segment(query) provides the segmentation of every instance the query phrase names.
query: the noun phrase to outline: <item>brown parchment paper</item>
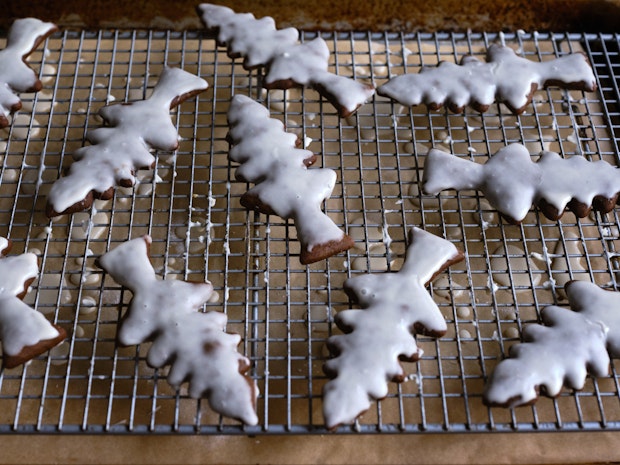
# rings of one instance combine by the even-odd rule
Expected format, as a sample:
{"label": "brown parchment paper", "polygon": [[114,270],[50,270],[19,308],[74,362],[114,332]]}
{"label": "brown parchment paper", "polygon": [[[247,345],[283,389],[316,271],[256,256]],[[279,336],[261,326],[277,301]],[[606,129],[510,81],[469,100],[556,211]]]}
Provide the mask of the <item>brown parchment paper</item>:
{"label": "brown parchment paper", "polygon": [[167,436],[152,437],[86,436],[20,436],[0,438],[0,464],[92,463],[97,464],[289,464],[534,464],[574,464],[607,463],[620,460],[617,444],[620,439],[620,433],[539,433],[505,434],[501,433],[468,435],[438,434],[368,436],[271,436],[267,437]]}

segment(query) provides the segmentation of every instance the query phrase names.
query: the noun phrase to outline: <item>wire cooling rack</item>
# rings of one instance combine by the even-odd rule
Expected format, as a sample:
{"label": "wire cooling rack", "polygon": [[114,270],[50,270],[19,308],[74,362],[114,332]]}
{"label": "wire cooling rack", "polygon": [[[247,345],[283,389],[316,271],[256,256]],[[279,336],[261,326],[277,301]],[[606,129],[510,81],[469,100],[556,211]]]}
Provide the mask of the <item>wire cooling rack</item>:
{"label": "wire cooling rack", "polygon": [[[406,108],[377,96],[349,119],[339,119],[334,109],[311,90],[261,91],[261,73],[245,71],[211,40],[193,32],[68,31],[54,35],[30,60],[46,85],[39,94],[23,96],[25,105],[1,137],[0,202],[1,233],[14,241],[14,253],[29,251],[39,254],[41,273],[25,300],[69,332],[67,342],[23,367],[0,371],[0,432],[265,434],[270,433],[323,433],[321,389],[326,380],[321,367],[328,356],[324,342],[335,331],[334,313],[351,306],[341,287],[346,278],[362,273],[397,270],[404,256],[408,228],[415,225],[448,238],[466,253],[466,260],[438,276],[429,289],[446,318],[449,332],[441,338],[418,337],[425,354],[417,363],[405,363],[407,381],[392,385],[387,399],[377,403],[352,426],[340,427],[338,433],[570,430],[620,430],[619,382],[616,362],[609,377],[588,380],[582,392],[565,391],[556,399],[541,398],[534,406],[510,410],[485,408],[480,398],[486,378],[528,324],[539,321],[540,310],[550,304],[566,305],[561,286],[569,279],[585,279],[617,291],[619,225],[617,212],[576,220],[571,213],[552,223],[533,210],[519,227],[504,224],[483,197],[473,192],[444,192],[438,198],[421,195],[418,181],[427,151],[432,146],[477,160],[512,142],[525,143],[533,155],[544,149],[618,163],[620,58],[618,36],[546,34],[326,34],[335,72],[379,85],[392,76],[471,53],[482,56],[490,44],[501,40],[531,60],[543,60],[582,49],[593,64],[601,91],[588,94],[555,90],[539,91],[525,114],[514,118],[503,105],[494,105],[484,116],[468,110],[460,115]],[[226,312],[230,331],[242,334],[240,350],[252,360],[251,373],[260,387],[257,427],[246,427],[213,414],[205,401],[190,399],[185,388],[174,390],[165,381],[166,372],[147,367],[144,347],[117,348],[115,331],[131,295],[93,265],[96,258],[124,241],[146,233],[153,237],[152,256],[157,273],[166,279],[211,280],[218,295],[205,309]],[[227,159],[226,114],[231,96],[240,92],[263,101],[319,158],[318,164],[336,170],[339,178],[333,196],[325,203],[325,211],[356,240],[356,247],[345,254],[307,267],[299,265],[299,248],[292,225],[280,219],[245,211],[238,202],[247,185],[234,181],[234,168]],[[110,202],[96,202],[94,210],[50,221],[44,216],[46,192],[70,162],[70,154],[84,144],[86,131],[101,124],[95,112],[108,103],[142,99],[150,92],[165,63],[202,75],[210,84],[210,90],[172,112],[182,140],[176,153],[158,153],[156,168],[138,173],[140,183],[133,189],[119,188]]]}

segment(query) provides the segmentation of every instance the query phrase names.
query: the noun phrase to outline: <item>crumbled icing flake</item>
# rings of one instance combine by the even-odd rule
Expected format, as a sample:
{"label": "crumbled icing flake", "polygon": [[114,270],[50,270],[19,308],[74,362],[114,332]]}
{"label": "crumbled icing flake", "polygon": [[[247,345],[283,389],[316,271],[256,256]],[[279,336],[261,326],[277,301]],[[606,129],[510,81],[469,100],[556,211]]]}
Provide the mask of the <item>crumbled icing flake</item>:
{"label": "crumbled icing flake", "polygon": [[574,389],[583,389],[587,372],[601,378],[609,373],[610,356],[620,357],[620,293],[603,290],[591,282],[573,281],[566,285],[565,289],[572,311],[560,307],[552,306],[545,308],[542,313],[543,325],[535,324],[526,327],[523,336],[524,342],[511,347],[509,358],[499,363],[489,380],[485,389],[483,400],[488,405],[513,407],[535,402],[540,391],[551,397],[558,396],[563,386]]}
{"label": "crumbled icing flake", "polygon": [[271,119],[267,108],[243,95],[236,95],[233,99],[228,113],[229,131],[228,137],[232,145],[229,154],[230,160],[241,163],[235,174],[237,180],[256,184],[241,197],[242,205],[269,214],[275,214],[286,219],[293,219],[302,248],[300,260],[304,264],[312,263],[348,249],[354,245],[352,239],[345,235],[321,209],[322,202],[330,196],[336,181],[336,172],[326,168],[307,169],[315,160],[315,155],[310,151],[296,147],[297,137],[285,131],[283,125],[279,120]]}
{"label": "crumbled icing flake", "polygon": [[418,74],[406,74],[394,77],[376,90],[378,94],[395,100],[404,105],[413,106],[424,103],[433,109],[438,109],[445,104],[453,112],[461,112],[468,105],[483,113],[495,100],[502,102],[515,114],[521,114],[530,102],[537,89],[553,86],[588,91],[597,90],[596,81],[591,67],[584,53],[569,54],[547,62],[536,62],[517,56],[510,47],[494,44],[488,48],[486,64],[470,54],[462,57],[460,64],[442,62],[436,67],[423,67]]}
{"label": "crumbled icing flake", "polygon": [[11,242],[4,238],[0,238],[0,283],[0,339],[2,346],[3,366],[8,369],[23,363],[48,350],[60,343],[65,337],[65,331],[51,324],[41,313],[30,307],[21,300],[26,293],[29,285],[38,275],[38,260],[36,255],[32,253],[25,253],[17,256],[3,257],[11,248]]}
{"label": "crumbled icing flake", "polygon": [[399,272],[380,274],[366,274],[348,279],[344,285],[346,291],[362,308],[339,312],[336,318],[337,325],[347,334],[332,336],[327,343],[337,356],[325,363],[325,372],[333,378],[325,386],[323,392],[323,410],[327,428],[333,428],[341,424],[351,423],[362,413],[370,407],[370,399],[381,399],[388,394],[388,380],[403,381],[406,377],[399,360],[416,360],[421,356],[421,350],[417,345],[413,332],[439,336],[445,334],[447,327],[443,315],[425,288],[426,284],[438,273],[463,258],[462,253],[450,242],[417,228],[412,228],[406,258]]}
{"label": "crumbled icing flake", "polygon": [[196,398],[205,396],[213,409],[220,414],[240,420],[254,426],[258,421],[255,411],[256,383],[244,374],[250,367],[249,360],[236,351],[241,339],[239,335],[224,332],[227,321],[226,314],[211,311],[205,313],[198,311],[213,295],[213,286],[208,282],[192,282],[158,279],[149,259],[148,252],[152,240],[148,235],[124,243],[101,257],[97,262],[113,279],[133,292],[133,297],[118,331],[118,343],[127,346],[153,341],[147,353],[147,363],[156,369],[170,364],[168,382],[176,388],[188,379],[190,396]]}
{"label": "crumbled icing flake", "polygon": [[33,18],[25,18],[14,21],[8,33],[6,48],[0,51],[0,129],[9,125],[8,116],[22,107],[22,102],[16,93],[33,92],[40,91],[42,84],[33,69],[24,60],[50,35],[57,30],[56,25]]}
{"label": "crumbled icing flake", "polygon": [[520,144],[511,144],[501,149],[483,165],[434,149],[429,152],[424,169],[423,189],[428,194],[434,195],[446,189],[467,190],[479,190],[485,195],[491,206],[495,207],[509,222],[518,223],[524,219],[533,204],[540,208],[545,216],[552,220],[559,219],[567,207],[579,217],[586,217],[591,208],[605,212],[613,210],[620,188],[620,171],[612,165],[602,160],[591,162],[578,155],[564,160],[558,153],[544,151],[536,162],[533,162],[527,148]]}
{"label": "crumbled icing flake", "polygon": [[136,170],[153,167],[155,159],[151,152],[155,149],[167,151],[177,150],[178,144],[178,134],[176,128],[170,119],[170,109],[176,106],[186,99],[207,89],[208,85],[206,81],[179,68],[165,68],[151,96],[145,100],[124,104],[117,104],[103,107],[98,112],[107,125],[88,132],[87,137],[91,145],[78,149],[73,156],[76,161],[72,164],[67,175],[57,180],[52,186],[48,195],[47,216],[52,217],[65,213],[71,213],[88,209],[95,198],[110,199],[115,186],[131,187],[136,183]]}
{"label": "crumbled icing flake", "polygon": [[328,64],[330,53],[326,42],[320,37],[305,43],[299,43],[299,31],[293,27],[277,30],[272,17],[255,18],[251,13],[236,13],[228,7],[204,3],[198,6],[202,20],[208,29],[217,32],[217,42],[228,47],[228,54],[232,57],[244,57],[243,67],[249,70],[263,66],[267,67],[263,84],[266,89],[285,89],[296,86],[310,87],[316,90],[336,107],[340,116],[344,117],[353,113],[374,94],[374,87],[328,71]]}

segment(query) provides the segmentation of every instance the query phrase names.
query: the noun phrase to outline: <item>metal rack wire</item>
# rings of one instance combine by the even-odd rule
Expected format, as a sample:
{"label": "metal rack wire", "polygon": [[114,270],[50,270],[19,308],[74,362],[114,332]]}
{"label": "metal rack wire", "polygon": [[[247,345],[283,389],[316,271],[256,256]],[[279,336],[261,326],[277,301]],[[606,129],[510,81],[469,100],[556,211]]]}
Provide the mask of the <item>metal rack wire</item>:
{"label": "metal rack wire", "polygon": [[[429,287],[448,322],[449,333],[441,339],[418,337],[425,354],[419,362],[405,365],[410,376],[352,426],[339,428],[338,433],[615,430],[620,428],[620,389],[616,362],[608,378],[589,379],[584,390],[515,410],[488,409],[480,402],[484,379],[518,339],[524,325],[539,321],[539,310],[550,304],[564,304],[561,284],[568,279],[586,279],[617,291],[619,225],[617,212],[576,221],[569,213],[559,222],[550,222],[533,210],[520,226],[507,226],[476,192],[444,193],[438,198],[421,195],[418,182],[427,148],[440,147],[457,154],[484,157],[510,142],[525,143],[533,154],[547,147],[565,156],[578,155],[618,163],[620,44],[618,36],[546,34],[403,34],[383,33],[323,34],[333,51],[334,71],[380,84],[390,77],[470,53],[482,55],[491,42],[503,41],[534,61],[584,49],[594,66],[601,91],[589,94],[551,90],[539,92],[527,113],[515,118],[498,104],[483,115],[467,110],[463,116],[404,107],[377,97],[349,119],[339,119],[332,107],[311,90],[260,91],[261,73],[245,71],[210,40],[195,32],[101,31],[62,32],[47,40],[46,49],[30,59],[45,81],[45,90],[25,98],[25,107],[1,136],[0,200],[1,234],[14,240],[14,254],[29,250],[40,254],[41,274],[25,300],[69,331],[70,337],[62,346],[20,368],[0,371],[0,432],[77,433],[206,433],[211,434],[324,433],[321,400],[325,340],[334,331],[333,314],[351,305],[342,290],[343,280],[358,273],[397,270],[404,254],[407,229],[415,224],[450,239],[468,254],[466,261],[443,274]],[[144,360],[144,347],[120,348],[115,345],[115,330],[130,296],[93,264],[95,258],[127,239],[146,233],[154,237],[152,255],[156,271],[167,279],[211,280],[220,297],[206,308],[228,313],[230,330],[244,336],[240,350],[250,358],[261,392],[258,402],[259,426],[248,428],[214,414],[204,402],[190,399],[183,388],[175,392],[165,381],[165,372],[149,369]],[[318,164],[337,170],[340,180],[325,207],[328,214],[356,239],[356,247],[344,255],[305,268],[298,263],[299,248],[290,225],[280,219],[246,212],[238,202],[246,186],[235,181],[227,155],[226,114],[232,94],[244,93],[261,100],[320,157]],[[97,202],[94,211],[48,221],[44,214],[46,191],[70,161],[70,154],[84,143],[86,130],[100,124],[95,112],[106,103],[141,99],[151,90],[165,63],[205,76],[212,88],[172,113],[182,139],[176,154],[159,153],[156,169],[140,173],[141,182],[133,189],[118,189],[110,202]]]}

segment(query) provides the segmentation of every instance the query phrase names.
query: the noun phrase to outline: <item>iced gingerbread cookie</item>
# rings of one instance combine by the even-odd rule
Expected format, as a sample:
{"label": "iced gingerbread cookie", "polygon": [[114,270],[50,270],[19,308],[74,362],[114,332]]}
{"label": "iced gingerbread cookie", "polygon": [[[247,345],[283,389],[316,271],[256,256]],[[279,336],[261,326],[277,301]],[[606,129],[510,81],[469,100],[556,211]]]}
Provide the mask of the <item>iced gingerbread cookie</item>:
{"label": "iced gingerbread cookie", "polygon": [[423,67],[418,74],[405,74],[393,78],[377,89],[377,93],[409,106],[424,104],[435,111],[445,105],[453,112],[462,112],[467,105],[480,112],[485,112],[494,101],[503,102],[515,114],[522,114],[538,89],[553,86],[571,90],[594,91],[597,87],[593,71],[584,53],[569,54],[546,62],[534,62],[516,55],[510,47],[495,44],[488,48],[486,63],[470,55],[464,56],[459,65],[449,62],[442,62],[436,67]]}
{"label": "iced gingerbread cookie", "polygon": [[560,219],[567,208],[580,218],[587,216],[592,209],[606,213],[614,208],[620,192],[620,170],[604,161],[591,162],[580,156],[576,156],[566,159],[553,152],[544,151],[536,162],[533,162],[527,148],[519,144],[512,144],[501,149],[483,165],[434,149],[429,152],[425,165],[423,181],[423,191],[433,196],[446,189],[467,190],[480,190],[491,204],[511,223],[519,223],[524,219],[533,204],[539,208],[546,217],[554,221]]}
{"label": "iced gingerbread cookie", "polygon": [[253,426],[258,421],[255,411],[257,388],[255,382],[245,374],[250,368],[249,360],[236,351],[241,339],[239,335],[224,332],[228,317],[220,312],[204,312],[198,311],[213,293],[212,285],[208,282],[191,282],[158,279],[149,259],[150,236],[145,236],[124,243],[99,258],[97,264],[111,275],[113,279],[133,292],[133,297],[120,325],[117,336],[118,344],[125,346],[141,344],[148,341],[152,342],[147,354],[147,363],[156,369],[170,364],[168,382],[175,387],[189,380],[189,395],[195,398],[206,397],[214,411]]}
{"label": "iced gingerbread cookie", "polygon": [[235,174],[237,180],[256,184],[241,197],[241,204],[249,209],[253,209],[265,214],[274,214],[286,219],[293,219],[302,248],[300,259],[303,264],[313,263],[351,248],[355,242],[341,231],[321,209],[322,202],[330,196],[336,181],[336,173],[330,169],[307,169],[314,163],[316,156],[308,150],[297,148],[297,136],[286,132],[282,123],[278,120],[270,118],[269,111],[262,105],[245,96],[237,95],[233,98],[228,114],[229,129],[228,138],[231,144],[228,158],[241,164]]}
{"label": "iced gingerbread cookie", "polygon": [[510,358],[500,362],[490,377],[484,392],[483,400],[487,405],[510,407],[529,404],[536,401],[540,392],[552,397],[558,396],[563,386],[574,389],[582,389],[588,372],[597,377],[608,376],[610,357],[620,357],[620,293],[603,290],[593,283],[582,281],[571,281],[565,287],[570,306],[573,311],[553,306],[544,309],[542,315],[545,326],[534,324],[525,328],[523,338],[524,342],[511,347]]}
{"label": "iced gingerbread cookie", "polygon": [[0,51],[0,128],[7,127],[9,123],[8,116],[22,107],[21,99],[15,94],[23,92],[36,92],[42,89],[42,84],[34,70],[26,63],[25,59],[50,35],[57,30],[56,25],[33,18],[23,18],[15,21],[11,27],[8,34],[6,48]]}
{"label": "iced gingerbread cookie", "polygon": [[31,252],[16,256],[5,257],[11,247],[11,242],[0,236],[0,283],[0,339],[2,346],[3,368],[13,368],[28,361],[52,348],[65,339],[66,335],[65,330],[50,323],[42,314],[23,303],[21,299],[26,295],[29,285],[38,277],[38,269],[37,256]]}
{"label": "iced gingerbread cookie", "polygon": [[403,382],[405,374],[399,360],[416,361],[423,352],[418,346],[413,332],[439,337],[446,333],[447,327],[443,315],[425,288],[434,277],[449,266],[463,259],[463,255],[451,242],[414,227],[410,232],[406,259],[400,271],[393,273],[362,275],[348,279],[344,285],[346,293],[360,305],[362,309],[341,311],[336,318],[337,325],[346,334],[333,336],[328,341],[328,347],[337,356],[325,363],[324,370],[331,379],[323,388],[323,409],[326,426],[331,429],[341,424],[351,423],[361,414],[369,408],[371,399],[383,399],[388,393],[388,381]]}
{"label": "iced gingerbread cookie", "polygon": [[591,321],[601,323],[606,329],[606,344],[609,355],[613,358],[620,358],[620,293],[602,289],[591,282],[574,280],[565,285],[566,294],[571,308],[583,315]]}
{"label": "iced gingerbread cookie", "polygon": [[374,87],[327,71],[330,52],[325,42],[320,36],[309,42],[299,43],[299,32],[296,28],[276,29],[274,20],[270,17],[256,18],[250,13],[238,14],[229,8],[205,3],[198,6],[198,12],[207,29],[215,33],[219,44],[228,46],[228,54],[233,58],[244,57],[243,67],[249,70],[264,66],[267,70],[262,85],[267,89],[286,89],[299,86],[313,88],[333,104],[342,118],[353,113],[374,94]]}
{"label": "iced gingerbread cookie", "polygon": [[135,183],[135,172],[139,169],[154,167],[155,159],[151,152],[155,150],[172,151],[178,149],[178,134],[170,119],[170,109],[178,105],[185,100],[206,90],[208,86],[206,81],[179,68],[165,68],[149,99],[126,104],[117,104],[101,108],[99,114],[107,125],[88,132],[87,137],[91,145],[80,148],[73,155],[75,161],[71,166],[66,176],[59,179],[52,185],[47,201],[46,214],[50,217],[82,211],[90,208],[94,199],[100,198],[106,200],[112,198],[115,186],[132,187]]}

